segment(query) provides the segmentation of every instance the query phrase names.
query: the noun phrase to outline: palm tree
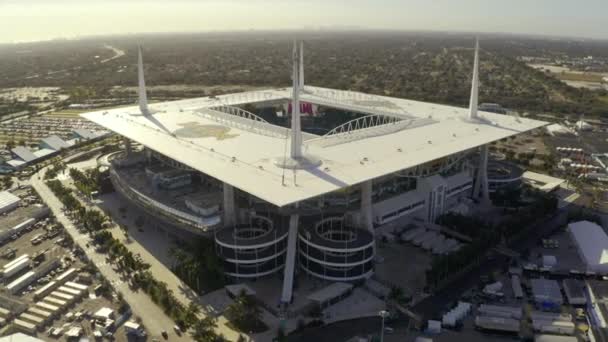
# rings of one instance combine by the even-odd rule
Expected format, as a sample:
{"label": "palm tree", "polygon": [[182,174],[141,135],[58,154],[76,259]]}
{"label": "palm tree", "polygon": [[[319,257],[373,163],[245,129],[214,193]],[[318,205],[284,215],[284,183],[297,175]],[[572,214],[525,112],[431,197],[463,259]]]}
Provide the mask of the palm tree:
{"label": "palm tree", "polygon": [[198,342],[213,342],[218,338],[214,331],[217,325],[215,319],[209,316],[205,318],[200,320],[199,320],[194,324],[193,329],[191,335],[194,340]]}
{"label": "palm tree", "polygon": [[185,311],[183,319],[184,325],[187,329],[188,328],[194,325],[197,321],[197,317],[200,311],[199,307],[198,306],[195,302],[190,302],[188,306]]}

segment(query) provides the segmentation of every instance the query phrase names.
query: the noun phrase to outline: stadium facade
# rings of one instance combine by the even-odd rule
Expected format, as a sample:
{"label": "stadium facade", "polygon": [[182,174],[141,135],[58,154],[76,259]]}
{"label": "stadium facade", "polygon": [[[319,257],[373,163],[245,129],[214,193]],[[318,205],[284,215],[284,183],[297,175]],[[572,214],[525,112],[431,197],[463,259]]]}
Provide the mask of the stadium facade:
{"label": "stadium facade", "polygon": [[[238,279],[252,279],[280,272],[283,277],[282,302],[290,303],[295,272],[303,272],[328,281],[356,281],[368,278],[374,273],[375,237],[378,228],[399,225],[411,218],[431,222],[451,208],[465,201],[488,202],[491,190],[518,183],[522,175],[489,160],[488,143],[542,127],[544,122],[478,111],[479,53],[476,45],[469,109],[304,85],[303,46],[301,42],[293,48],[292,87],[150,104],[147,100],[141,51],[139,55],[139,106],[86,113],[82,116],[125,138],[125,149],[111,158],[111,178],[118,191],[153,214],[177,222],[184,229],[215,237],[217,254],[223,259],[226,275]],[[329,109],[355,115],[353,119],[320,135],[304,131],[301,123]],[[253,113],[258,110],[271,111],[288,123],[282,126]]]}

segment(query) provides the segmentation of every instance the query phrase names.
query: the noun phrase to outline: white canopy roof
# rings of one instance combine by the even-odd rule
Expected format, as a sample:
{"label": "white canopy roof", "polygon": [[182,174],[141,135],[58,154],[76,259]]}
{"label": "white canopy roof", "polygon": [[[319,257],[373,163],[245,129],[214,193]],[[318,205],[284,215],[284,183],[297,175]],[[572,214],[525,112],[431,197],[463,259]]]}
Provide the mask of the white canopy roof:
{"label": "white canopy roof", "polygon": [[399,126],[384,125],[382,130],[370,128],[325,138],[308,134],[304,136],[303,153],[323,161],[320,167],[295,171],[278,166],[276,161],[284,157],[289,149],[289,129],[265,123],[246,123],[248,119],[238,118],[231,122],[209,108],[221,105],[237,105],[247,103],[289,101],[291,88],[258,91],[161,103],[150,105],[151,115],[143,116],[137,106],[86,113],[82,116],[104,127],[184,164],[278,206],[284,206],[411,167],[543,126],[544,122],[496,114],[480,112],[478,121],[468,121],[468,109],[436,104],[307,86],[299,100],[374,115],[382,115],[403,119]]}
{"label": "white canopy roof", "polygon": [[15,205],[15,204],[20,202],[21,199],[17,196],[7,191],[4,191],[0,192],[0,212],[2,212],[4,208],[10,207]]}
{"label": "white canopy roof", "polygon": [[608,274],[608,237],[602,227],[592,222],[586,221],[581,221],[568,224],[568,228],[577,246],[579,253],[587,265],[588,270],[604,274]]}

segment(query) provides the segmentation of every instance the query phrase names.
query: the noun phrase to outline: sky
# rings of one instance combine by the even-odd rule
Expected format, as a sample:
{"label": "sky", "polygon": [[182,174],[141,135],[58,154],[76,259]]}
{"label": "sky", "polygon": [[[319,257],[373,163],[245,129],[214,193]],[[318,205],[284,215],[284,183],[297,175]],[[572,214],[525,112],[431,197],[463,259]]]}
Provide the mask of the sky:
{"label": "sky", "polygon": [[380,0],[0,0],[0,43],[46,40],[58,38],[74,38],[93,35],[144,33],[149,32],[187,32],[296,29],[341,29],[345,28],[442,31],[488,32],[545,35],[608,39],[608,0]]}

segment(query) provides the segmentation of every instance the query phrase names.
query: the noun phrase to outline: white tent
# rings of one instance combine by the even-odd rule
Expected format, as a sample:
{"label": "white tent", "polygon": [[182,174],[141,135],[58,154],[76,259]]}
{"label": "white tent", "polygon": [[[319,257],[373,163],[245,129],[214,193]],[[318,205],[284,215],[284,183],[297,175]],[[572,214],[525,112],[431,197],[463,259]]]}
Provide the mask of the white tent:
{"label": "white tent", "polygon": [[579,254],[586,264],[588,271],[604,274],[608,274],[608,237],[602,227],[594,223],[588,221],[572,222],[568,225],[568,229],[577,247]]}

